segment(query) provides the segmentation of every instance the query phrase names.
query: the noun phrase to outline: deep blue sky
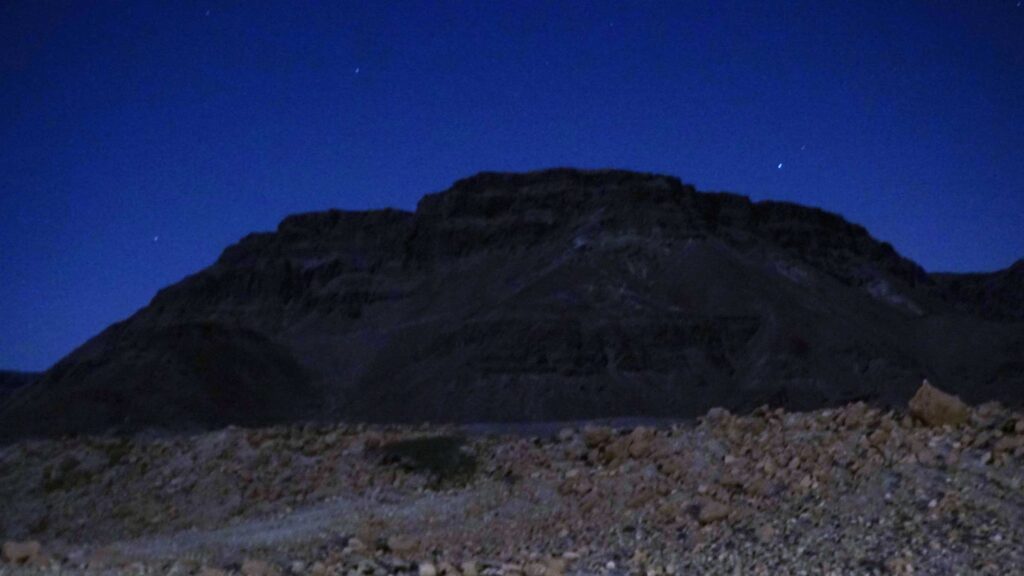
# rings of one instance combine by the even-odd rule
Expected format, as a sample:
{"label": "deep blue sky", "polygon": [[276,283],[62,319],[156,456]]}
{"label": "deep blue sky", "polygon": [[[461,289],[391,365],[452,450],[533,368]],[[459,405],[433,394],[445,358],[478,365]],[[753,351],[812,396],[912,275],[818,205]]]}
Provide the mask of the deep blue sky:
{"label": "deep blue sky", "polygon": [[252,3],[7,1],[0,13],[0,368],[42,369],[106,326],[145,305],[157,289],[211,263],[224,247],[251,231],[271,229],[288,213],[328,208],[414,207],[418,197],[480,170],[526,170],[552,166],[615,167],[670,173],[699,187],[822,206],[857,222],[930,270],[994,270],[1024,255],[1024,10],[1016,0],[803,2],[719,1],[685,3],[507,2],[330,2],[327,10],[306,2]]}

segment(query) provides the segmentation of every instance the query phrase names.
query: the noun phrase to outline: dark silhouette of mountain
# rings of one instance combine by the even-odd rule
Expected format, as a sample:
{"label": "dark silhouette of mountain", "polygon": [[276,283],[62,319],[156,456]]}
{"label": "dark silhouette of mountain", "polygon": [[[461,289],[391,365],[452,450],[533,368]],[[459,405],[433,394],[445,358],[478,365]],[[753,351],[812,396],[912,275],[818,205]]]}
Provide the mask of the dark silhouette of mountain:
{"label": "dark silhouette of mountain", "polygon": [[1024,259],[1017,261],[1008,269],[986,274],[933,274],[934,280],[941,285],[948,300],[956,308],[996,320],[1024,320]]}
{"label": "dark silhouette of mountain", "polygon": [[0,370],[0,407],[2,407],[6,399],[18,389],[28,385],[39,378],[40,374],[24,372]]}
{"label": "dark silhouette of mountain", "polygon": [[7,436],[252,424],[309,418],[341,418],[374,421],[521,421],[623,416],[692,416],[718,405],[742,411],[767,402],[801,410],[861,399],[890,404],[906,401],[924,378],[971,401],[996,399],[1015,404],[1024,399],[1024,291],[1020,264],[995,274],[931,275],[856,224],[822,210],[781,202],[754,202],[737,194],[701,193],[672,177],[629,172],[559,169],[521,174],[482,173],[422,199],[415,211],[321,212],[287,217],[275,232],[251,234],[224,251],[215,264],[159,292],[145,309],[102,332],[47,371],[38,384],[13,397],[0,414],[0,431]]}

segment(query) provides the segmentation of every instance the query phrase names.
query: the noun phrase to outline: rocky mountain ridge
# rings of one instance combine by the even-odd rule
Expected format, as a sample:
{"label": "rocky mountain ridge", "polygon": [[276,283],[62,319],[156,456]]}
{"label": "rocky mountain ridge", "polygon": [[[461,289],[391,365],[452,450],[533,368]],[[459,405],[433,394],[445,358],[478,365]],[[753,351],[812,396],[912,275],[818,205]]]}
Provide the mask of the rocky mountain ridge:
{"label": "rocky mountain ridge", "polygon": [[[558,169],[520,174],[481,173],[421,199],[415,211],[320,212],[287,217],[274,232],[251,234],[225,250],[215,264],[159,292],[145,309],[104,331],[50,369],[38,385],[16,397],[0,413],[0,434],[7,437],[84,431],[199,428],[320,418],[378,421],[498,421],[557,420],[618,416],[687,417],[719,405],[742,411],[767,402],[801,410],[861,399],[887,404],[903,402],[925,376],[972,401],[996,399],[1016,405],[1024,396],[1024,287],[1020,265],[989,275],[932,275],[836,214],[783,202],[755,202],[734,194],[702,193],[672,177],[613,170]],[[43,415],[61,414],[57,424],[40,424]]]}

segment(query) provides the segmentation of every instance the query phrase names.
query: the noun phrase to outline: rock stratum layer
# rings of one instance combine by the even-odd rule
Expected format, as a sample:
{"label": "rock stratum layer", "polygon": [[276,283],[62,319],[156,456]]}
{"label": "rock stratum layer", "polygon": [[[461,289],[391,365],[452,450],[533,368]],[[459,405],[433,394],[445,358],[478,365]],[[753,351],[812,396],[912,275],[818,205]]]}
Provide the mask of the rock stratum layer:
{"label": "rock stratum layer", "polygon": [[422,199],[415,211],[333,211],[288,216],[274,232],[251,234],[229,248],[211,266],[159,292],[148,306],[99,334],[13,396],[0,411],[0,435],[10,437],[149,428],[186,429],[324,418],[370,421],[538,421],[622,416],[689,417],[718,405],[741,411],[766,403],[800,410],[862,400],[888,404],[906,402],[924,376],[971,402],[995,399],[1017,406],[1024,397],[1024,262],[993,274],[931,274],[838,215],[789,203],[757,202],[732,194],[702,193],[672,177],[629,172],[558,169],[524,174],[482,173]]}

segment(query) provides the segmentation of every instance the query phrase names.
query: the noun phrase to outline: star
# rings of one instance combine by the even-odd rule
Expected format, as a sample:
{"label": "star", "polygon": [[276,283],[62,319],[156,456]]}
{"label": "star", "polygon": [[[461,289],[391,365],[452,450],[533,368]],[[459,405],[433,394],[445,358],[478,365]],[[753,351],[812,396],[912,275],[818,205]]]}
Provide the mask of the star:
{"label": "star", "polygon": [[356,67],[354,72],[357,76],[360,72],[360,68],[358,67]]}
{"label": "star", "polygon": [[783,165],[783,163],[780,163],[777,165],[777,169],[782,169]]}
{"label": "star", "polygon": [[159,235],[157,235],[153,237],[153,242],[155,243],[159,241]]}

